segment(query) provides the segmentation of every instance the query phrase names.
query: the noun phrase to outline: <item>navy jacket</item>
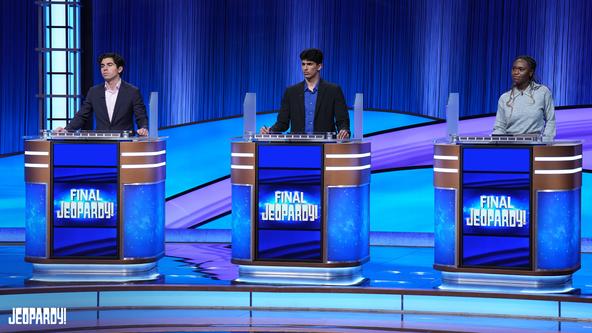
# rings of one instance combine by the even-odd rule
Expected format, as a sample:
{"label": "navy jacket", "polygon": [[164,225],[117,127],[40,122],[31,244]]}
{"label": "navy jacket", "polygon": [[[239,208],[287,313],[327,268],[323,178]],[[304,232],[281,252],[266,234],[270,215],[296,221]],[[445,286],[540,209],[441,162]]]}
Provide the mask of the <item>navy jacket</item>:
{"label": "navy jacket", "polygon": [[66,127],[66,130],[77,130],[82,128],[91,121],[91,117],[94,115],[96,130],[129,131],[134,131],[133,118],[135,117],[137,128],[148,128],[148,120],[144,103],[140,92],[138,88],[122,80],[115,105],[112,121],[109,120],[105,97],[104,83],[99,84],[90,88],[80,109]]}

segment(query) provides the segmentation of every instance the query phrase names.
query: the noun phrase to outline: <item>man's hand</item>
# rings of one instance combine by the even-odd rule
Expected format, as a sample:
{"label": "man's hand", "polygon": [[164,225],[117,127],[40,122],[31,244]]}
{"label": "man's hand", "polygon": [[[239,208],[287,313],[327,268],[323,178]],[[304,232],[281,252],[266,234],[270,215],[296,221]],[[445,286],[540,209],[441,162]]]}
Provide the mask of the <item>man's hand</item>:
{"label": "man's hand", "polygon": [[137,130],[137,134],[140,136],[148,136],[148,130],[146,128],[142,128]]}
{"label": "man's hand", "polygon": [[66,130],[62,127],[58,127],[54,129],[55,132],[62,133],[66,132]]}
{"label": "man's hand", "polygon": [[349,131],[342,129],[337,134],[337,139],[341,140],[345,139],[349,139],[350,135]]}
{"label": "man's hand", "polygon": [[270,132],[271,132],[269,127],[265,126],[263,126],[260,130],[260,134],[270,134]]}

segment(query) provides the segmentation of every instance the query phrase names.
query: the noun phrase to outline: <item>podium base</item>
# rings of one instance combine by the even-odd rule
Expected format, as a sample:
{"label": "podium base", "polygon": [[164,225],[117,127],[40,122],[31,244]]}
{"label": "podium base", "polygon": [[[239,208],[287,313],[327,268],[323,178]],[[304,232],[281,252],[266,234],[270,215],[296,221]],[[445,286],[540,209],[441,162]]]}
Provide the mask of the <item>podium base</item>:
{"label": "podium base", "polygon": [[362,271],[361,266],[332,268],[306,267],[282,266],[267,266],[239,265],[239,277],[232,282],[236,283],[257,284],[288,285],[305,285],[328,286],[347,286],[358,285],[362,283],[367,279],[362,276]]}
{"label": "podium base", "polygon": [[151,263],[133,264],[45,264],[33,263],[33,274],[29,281],[52,282],[121,282],[144,281],[156,280],[159,276],[155,261]]}
{"label": "podium base", "polygon": [[572,286],[572,274],[552,276],[507,275],[503,274],[470,273],[456,272],[448,272],[442,271],[442,284],[437,288],[442,290],[463,291],[491,292],[508,293],[546,294],[551,293],[572,293],[578,290]]}

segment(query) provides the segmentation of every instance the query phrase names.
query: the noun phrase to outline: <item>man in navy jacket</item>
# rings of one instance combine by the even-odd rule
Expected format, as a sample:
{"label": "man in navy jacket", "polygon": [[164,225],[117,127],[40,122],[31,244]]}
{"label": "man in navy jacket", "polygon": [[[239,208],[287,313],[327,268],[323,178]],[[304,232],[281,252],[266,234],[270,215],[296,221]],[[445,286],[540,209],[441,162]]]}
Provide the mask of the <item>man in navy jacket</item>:
{"label": "man in navy jacket", "polygon": [[276,132],[283,132],[290,128],[292,133],[333,132],[337,132],[337,139],[346,139],[350,137],[350,128],[349,115],[342,90],[338,85],[321,79],[320,72],[323,65],[323,53],[318,49],[305,49],[300,55],[304,81],[287,88],[283,96],[276,123],[270,127],[263,127],[260,133],[265,134]]}
{"label": "man in navy jacket", "polygon": [[[69,130],[77,130],[83,128],[94,114],[95,130],[120,131],[133,131],[134,127],[133,121],[134,117],[138,128],[137,133],[142,136],[148,136],[148,120],[144,103],[139,89],[121,79],[121,74],[123,71],[125,62],[123,58],[117,54],[113,53],[107,53],[100,56],[98,60],[101,72],[105,82],[94,86],[90,88],[80,109],[64,129]],[[56,130],[63,130],[59,128]]]}

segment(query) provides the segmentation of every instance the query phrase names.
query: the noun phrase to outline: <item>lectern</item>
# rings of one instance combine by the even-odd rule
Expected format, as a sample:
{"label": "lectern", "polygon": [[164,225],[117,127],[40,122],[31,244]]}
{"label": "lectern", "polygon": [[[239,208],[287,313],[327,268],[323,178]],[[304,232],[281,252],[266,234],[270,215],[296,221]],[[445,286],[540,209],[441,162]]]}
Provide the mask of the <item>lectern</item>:
{"label": "lectern", "polygon": [[130,137],[129,133],[89,132],[67,132],[63,133],[47,131],[42,137],[28,139],[25,143],[26,218],[26,261],[33,263],[33,280],[48,281],[125,281],[153,279],[157,277],[156,262],[164,254],[164,215],[166,148],[164,139]]}
{"label": "lectern", "polygon": [[444,141],[436,142],[434,149],[435,225],[435,269],[442,271],[442,289],[464,289],[519,292],[550,292],[555,293],[572,291],[572,274],[580,268],[582,146],[580,142],[544,142],[535,137],[460,137],[452,142]]}
{"label": "lectern", "polygon": [[370,175],[370,143],[361,141],[338,141],[329,134],[268,134],[232,142],[232,262],[239,265],[239,277],[236,282],[325,285],[351,285],[361,283],[364,279],[361,272],[361,265],[369,259],[369,197]]}

